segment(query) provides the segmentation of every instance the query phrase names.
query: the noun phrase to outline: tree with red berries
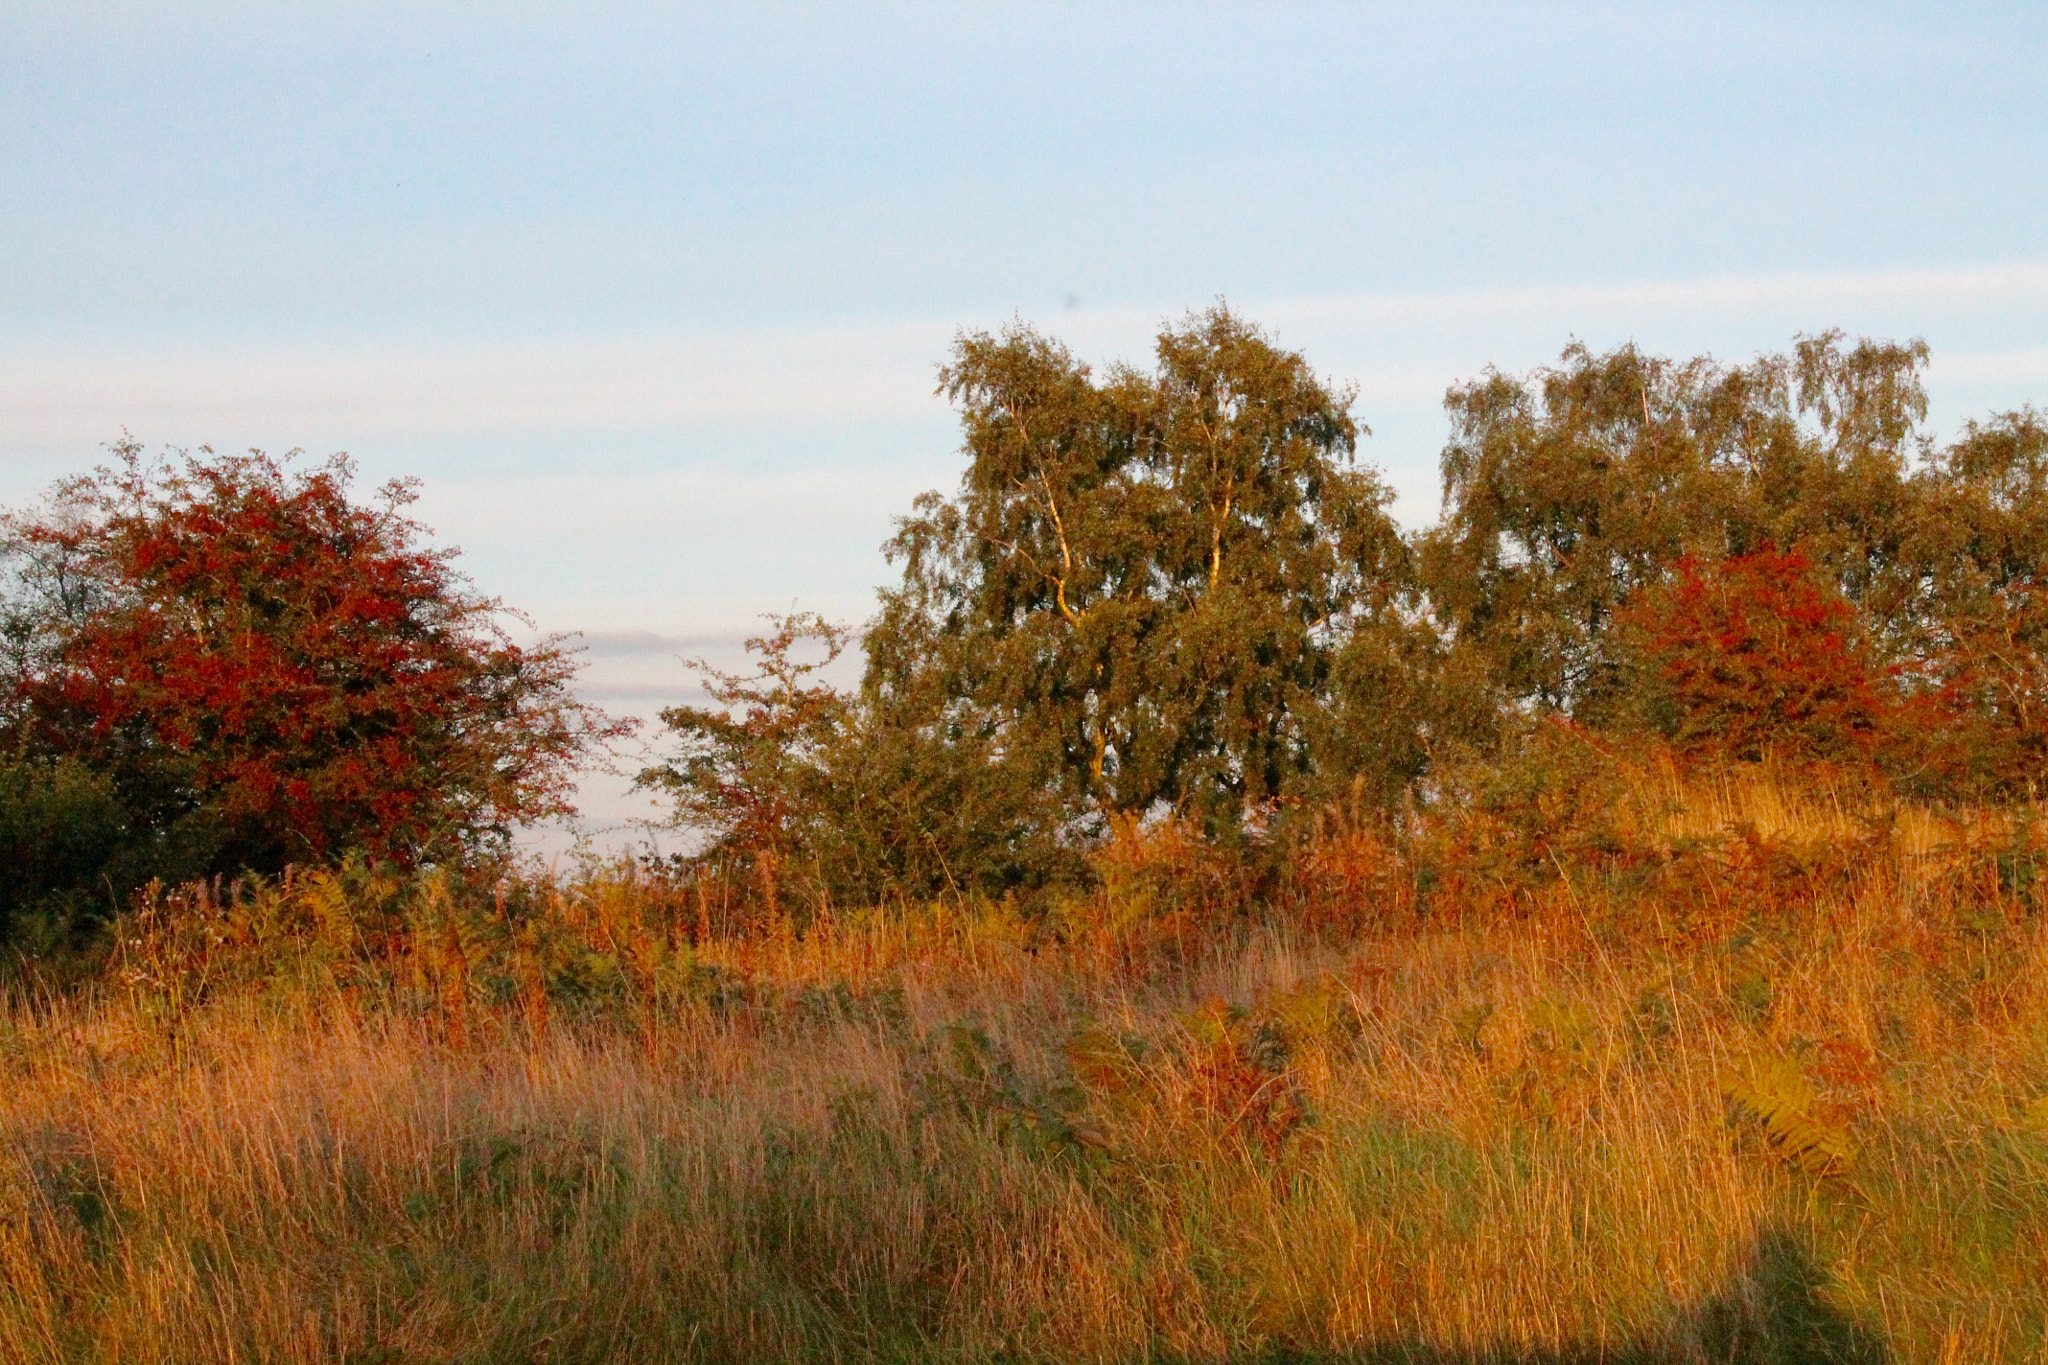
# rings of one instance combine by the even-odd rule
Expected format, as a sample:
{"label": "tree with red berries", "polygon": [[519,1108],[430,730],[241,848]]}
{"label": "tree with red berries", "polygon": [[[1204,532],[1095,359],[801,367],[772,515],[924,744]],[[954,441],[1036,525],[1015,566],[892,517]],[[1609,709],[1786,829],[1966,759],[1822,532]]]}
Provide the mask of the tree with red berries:
{"label": "tree with red berries", "polygon": [[65,765],[98,775],[123,811],[128,842],[151,845],[160,875],[266,873],[351,852],[406,865],[455,859],[502,842],[514,825],[567,813],[576,764],[622,730],[571,695],[574,655],[557,636],[523,647],[509,635],[510,612],[474,589],[404,508],[417,496],[412,481],[392,481],[365,503],[351,498],[354,465],[342,455],[309,466],[255,452],[220,457],[208,449],[150,461],[132,441],[115,447],[116,462],[59,486],[47,506],[5,522],[4,732],[16,765]]}
{"label": "tree with red berries", "polygon": [[1863,639],[1858,613],[1828,576],[1803,551],[1767,548],[1721,559],[1683,556],[1666,580],[1649,589],[1619,619],[1645,667],[1641,690],[1654,720],[1682,751],[1749,761],[1770,755],[1835,762],[1873,761],[1897,733],[1906,705],[1893,672],[1876,662]]}

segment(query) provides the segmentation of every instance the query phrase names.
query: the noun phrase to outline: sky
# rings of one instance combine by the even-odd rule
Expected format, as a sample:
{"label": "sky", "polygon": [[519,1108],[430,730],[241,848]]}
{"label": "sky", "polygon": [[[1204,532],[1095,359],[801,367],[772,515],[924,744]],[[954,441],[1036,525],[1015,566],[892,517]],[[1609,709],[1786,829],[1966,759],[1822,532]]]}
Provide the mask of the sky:
{"label": "sky", "polygon": [[[933,377],[959,331],[1029,322],[1095,360],[1144,362],[1160,325],[1221,299],[1357,393],[1365,460],[1385,473],[1410,528],[1436,515],[1445,387],[1495,367],[1515,373],[1551,362],[1568,341],[1739,361],[1823,329],[1931,343],[1931,426],[1946,437],[1970,417],[2048,400],[2048,13],[2041,4],[934,5],[26,4],[0,2],[0,504],[23,505],[126,433],[147,445],[351,453],[367,486],[398,475],[423,480],[419,511],[477,582],[549,630],[582,632],[585,695],[620,714],[698,698],[683,657],[735,665],[763,613],[799,607],[857,623],[891,573],[878,548],[918,491],[957,483],[960,437]],[[648,806],[602,776],[585,785],[589,827],[602,838]]]}

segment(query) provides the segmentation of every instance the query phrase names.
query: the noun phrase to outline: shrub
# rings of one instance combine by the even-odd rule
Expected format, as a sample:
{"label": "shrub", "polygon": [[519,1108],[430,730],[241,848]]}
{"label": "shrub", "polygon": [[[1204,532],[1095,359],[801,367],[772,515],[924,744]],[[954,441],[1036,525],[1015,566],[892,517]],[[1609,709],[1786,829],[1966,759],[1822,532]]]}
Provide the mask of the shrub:
{"label": "shrub", "polygon": [[1773,753],[1789,758],[1841,762],[1872,762],[1894,735],[1904,713],[1902,694],[1892,673],[1874,661],[1859,635],[1856,610],[1801,551],[1768,549],[1722,559],[1682,558],[1669,578],[1642,594],[1623,616],[1635,645],[1647,719],[1686,753],[1752,761]]}
{"label": "shrub", "polygon": [[[780,869],[813,861],[809,824],[818,802],[824,750],[847,719],[847,699],[829,684],[809,678],[835,661],[848,645],[848,632],[812,613],[795,613],[776,620],[773,634],[748,640],[745,647],[759,662],[753,674],[729,673],[700,660],[691,661],[714,705],[707,707],[681,706],[664,709],[660,718],[679,746],[670,760],[642,771],[638,785],[664,791],[674,800],[673,822],[706,837],[709,856],[743,861],[755,875],[766,903],[778,901]],[[813,645],[822,657],[805,662],[794,651]]]}
{"label": "shrub", "polygon": [[[574,658],[557,637],[524,648],[509,637],[502,605],[475,593],[453,566],[455,551],[425,546],[426,529],[403,514],[414,486],[394,481],[366,505],[350,498],[353,465],[341,455],[307,469],[259,452],[217,457],[209,449],[150,462],[130,443],[115,447],[116,463],[58,486],[48,506],[6,520],[4,731],[16,752],[57,774],[92,773],[90,788],[118,804],[124,840],[178,851],[183,875],[234,874],[332,858],[348,849],[404,864],[452,858],[499,840],[517,823],[566,812],[575,762],[619,729],[569,694]],[[22,780],[45,801],[85,786],[55,775]]]}
{"label": "shrub", "polygon": [[43,762],[28,760],[0,764],[0,941],[26,942],[39,947],[54,946],[78,926],[111,909],[115,887],[128,885],[154,861],[130,837],[124,812],[108,780],[71,761]]}
{"label": "shrub", "polygon": [[1912,776],[1942,793],[1970,798],[2038,799],[2043,768],[2048,765],[2048,593],[2030,579],[1990,592],[1977,610],[1956,613],[1943,622],[1926,668],[1918,715],[1929,738]]}
{"label": "shrub", "polygon": [[672,823],[704,837],[697,864],[746,872],[754,901],[779,910],[966,894],[997,896],[1076,873],[1080,860],[1057,836],[1060,819],[1046,774],[1029,771],[970,723],[963,723],[927,688],[847,693],[816,679],[850,644],[850,632],[808,612],[772,618],[773,631],[745,643],[756,664],[752,674],[731,673],[693,662],[713,706],[668,708],[661,717],[677,747],[667,760],[642,772],[639,783],[673,798]]}

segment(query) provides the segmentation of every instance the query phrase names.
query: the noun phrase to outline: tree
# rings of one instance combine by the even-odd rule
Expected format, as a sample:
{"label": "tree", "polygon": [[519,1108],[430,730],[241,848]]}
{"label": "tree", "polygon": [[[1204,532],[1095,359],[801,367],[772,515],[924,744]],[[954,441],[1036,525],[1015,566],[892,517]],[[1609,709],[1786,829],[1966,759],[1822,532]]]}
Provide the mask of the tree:
{"label": "tree", "polygon": [[1947,615],[1935,642],[1916,669],[1920,686],[1914,718],[1920,743],[1907,776],[1912,786],[1948,797],[2039,800],[2048,768],[2048,591],[2032,578],[2000,584],[1972,598],[1972,607]]}
{"label": "tree", "polygon": [[[778,865],[813,862],[812,818],[820,804],[824,753],[847,720],[847,699],[828,683],[807,680],[837,660],[848,644],[848,632],[812,613],[795,613],[775,620],[773,634],[747,640],[746,649],[760,660],[753,675],[724,672],[699,659],[691,661],[714,705],[668,707],[661,712],[662,725],[681,742],[678,755],[641,772],[637,785],[664,791],[674,799],[673,823],[706,836],[711,856],[739,857],[752,864],[769,903],[778,900]],[[792,656],[795,648],[813,644],[823,656],[807,661]]]}
{"label": "tree", "polygon": [[1769,756],[1871,765],[1897,737],[1907,710],[1893,673],[1872,659],[1861,636],[1859,613],[1803,552],[1766,549],[1718,560],[1682,557],[1668,579],[1643,592],[1621,615],[1619,624],[1648,676],[1638,686],[1649,716],[1682,752],[1751,762]]}
{"label": "tree", "polygon": [[1931,544],[1922,534],[1928,489],[1912,475],[1927,446],[1917,427],[1927,408],[1918,377],[1928,354],[1924,344],[1862,341],[1845,348],[1838,332],[1800,339],[1793,353],[1730,369],[1704,357],[1681,363],[1645,355],[1631,344],[1601,356],[1571,345],[1556,366],[1521,379],[1493,372],[1446,395],[1453,433],[1443,455],[1445,516],[1421,547],[1431,602],[1464,649],[1484,654],[1504,696],[1599,721],[1620,699],[1621,675],[1614,614],[1687,555],[1711,559],[1750,554],[1768,545],[1799,545],[1858,608],[1881,654],[1908,650],[1926,617]]}
{"label": "tree", "polygon": [[1100,381],[1066,349],[1026,327],[960,337],[940,387],[961,408],[969,464],[957,496],[924,494],[887,549],[904,570],[869,635],[868,694],[903,697],[923,688],[957,732],[974,734],[1020,772],[1045,774],[1081,818],[1179,805],[1227,828],[1249,807],[1278,797],[1316,770],[1315,737],[1344,642],[1363,624],[1395,618],[1409,577],[1404,542],[1383,509],[1390,496],[1375,476],[1352,465],[1359,431],[1347,395],[1316,378],[1307,364],[1219,306],[1160,334],[1153,373],[1117,366]]}
{"label": "tree", "polygon": [[931,706],[923,697],[844,692],[816,678],[850,646],[852,633],[809,612],[771,618],[772,632],[745,642],[756,662],[752,673],[731,673],[692,661],[713,705],[668,707],[661,716],[678,752],[640,774],[639,785],[667,792],[674,800],[672,822],[704,838],[696,863],[748,871],[760,902],[799,913],[823,903],[872,904],[892,896],[926,897],[967,892],[992,896],[1038,886],[1066,870],[1055,837],[1059,817],[1047,808],[1045,783],[1010,768],[983,736],[944,722],[944,706]]}
{"label": "tree", "polygon": [[258,452],[218,457],[210,449],[153,462],[124,442],[114,464],[60,485],[46,508],[6,519],[5,738],[21,761],[75,764],[109,781],[132,835],[157,847],[157,867],[177,875],[276,871],[288,863],[329,859],[349,850],[404,863],[453,858],[501,841],[513,825],[567,812],[575,764],[622,729],[572,697],[573,658],[558,636],[524,648],[507,635],[505,608],[475,593],[453,567],[456,551],[425,546],[425,529],[402,512],[415,495],[411,482],[388,483],[368,505],[350,500],[353,465],[341,455],[306,469]]}

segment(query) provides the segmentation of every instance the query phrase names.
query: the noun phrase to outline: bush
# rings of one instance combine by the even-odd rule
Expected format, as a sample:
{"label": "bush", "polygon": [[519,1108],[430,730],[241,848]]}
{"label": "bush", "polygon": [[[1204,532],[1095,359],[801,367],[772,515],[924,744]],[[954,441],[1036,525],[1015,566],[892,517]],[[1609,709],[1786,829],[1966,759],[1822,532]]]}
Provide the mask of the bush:
{"label": "bush", "polygon": [[1646,719],[1689,755],[1755,761],[1769,756],[1842,763],[1871,763],[1896,735],[1905,708],[1894,674],[1875,662],[1859,634],[1856,610],[1802,552],[1769,549],[1722,559],[1682,558],[1668,579],[1642,594],[1623,616],[1642,676],[1639,694]]}
{"label": "bush", "polygon": [[757,663],[750,674],[727,673],[698,660],[693,665],[714,705],[665,709],[661,717],[677,746],[668,761],[642,771],[639,785],[665,792],[674,800],[672,822],[705,840],[694,862],[744,874],[756,904],[801,914],[824,904],[871,904],[895,897],[999,896],[1079,873],[1080,859],[1058,836],[1061,819],[1048,773],[1026,771],[986,734],[948,714],[944,701],[925,690],[845,692],[813,678],[849,646],[850,632],[808,612],[771,619],[774,631],[745,643]]}
{"label": "bush", "polygon": [[116,890],[125,888],[139,869],[123,866],[122,853],[133,848],[124,813],[109,781],[71,761],[0,763],[0,941],[23,942],[39,947],[52,946],[116,908]]}
{"label": "bush", "polygon": [[175,853],[179,876],[274,872],[293,862],[329,860],[350,849],[403,865],[452,858],[501,841],[514,824],[567,812],[575,762],[619,729],[570,696],[573,658],[556,637],[526,648],[510,640],[501,604],[475,593],[453,567],[454,551],[425,546],[426,529],[403,514],[414,487],[394,481],[366,506],[351,499],[352,464],[341,456],[301,469],[258,452],[218,457],[209,450],[149,462],[132,443],[116,447],[117,462],[59,486],[47,507],[5,521],[7,677],[0,679],[0,732],[37,776],[16,779],[24,812],[91,800],[97,840],[113,829],[133,855],[102,865],[145,876],[147,864]]}

